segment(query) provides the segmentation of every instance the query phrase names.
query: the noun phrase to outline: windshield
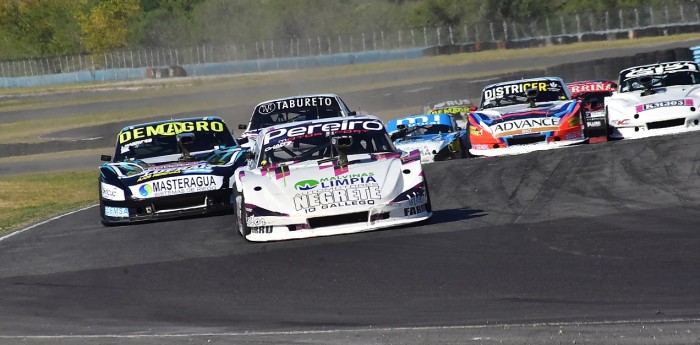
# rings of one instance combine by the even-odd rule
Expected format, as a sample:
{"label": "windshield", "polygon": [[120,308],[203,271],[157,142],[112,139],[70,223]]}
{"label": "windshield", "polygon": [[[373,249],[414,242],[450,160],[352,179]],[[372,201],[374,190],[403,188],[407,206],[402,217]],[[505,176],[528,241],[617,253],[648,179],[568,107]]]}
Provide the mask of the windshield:
{"label": "windshield", "polygon": [[[681,72],[677,72],[660,75],[652,75],[646,76],[651,79],[651,87],[654,88],[678,85],[689,85],[700,84],[700,72],[696,71],[683,71]],[[644,90],[644,86],[640,80],[641,76],[624,80],[620,88],[621,92],[627,92],[631,91]]]}
{"label": "windshield", "polygon": [[317,96],[319,97],[306,97],[266,102],[257,106],[251,118],[248,130],[251,131],[286,123],[328,118],[344,116],[341,105],[335,97]]}
{"label": "windshield", "polygon": [[485,109],[511,105],[518,104],[527,104],[528,100],[526,94],[527,89],[534,89],[538,91],[535,102],[549,102],[570,99],[567,93],[567,89],[560,81],[552,79],[553,80],[531,81],[526,81],[509,84],[500,84],[491,86],[484,89],[482,93],[481,109]]}
{"label": "windshield", "polygon": [[238,145],[223,121],[195,120],[193,121],[179,121],[129,128],[121,131],[118,137],[114,161],[122,161],[128,159],[142,159],[177,154],[183,154],[177,142],[177,134],[184,133],[194,133],[194,141],[189,149],[192,152],[205,151],[223,147],[232,147]]}
{"label": "windshield", "polygon": [[[279,163],[330,158],[338,155],[337,149],[331,145],[332,137],[347,136],[352,138],[352,142],[347,151],[347,155],[394,152],[394,148],[381,122],[377,121],[370,121],[379,124],[375,126],[366,126],[362,129],[323,131],[320,124],[310,124],[305,134],[292,136],[284,135],[275,138],[275,131],[283,131],[287,134],[287,128],[268,132],[265,136],[264,144],[259,149],[258,161],[260,166]],[[288,129],[288,133],[296,134],[299,127]]]}
{"label": "windshield", "polygon": [[448,125],[440,124],[429,124],[427,125],[422,125],[409,128],[406,133],[406,137],[425,135],[434,134],[438,134],[449,133],[453,132],[452,126]]}

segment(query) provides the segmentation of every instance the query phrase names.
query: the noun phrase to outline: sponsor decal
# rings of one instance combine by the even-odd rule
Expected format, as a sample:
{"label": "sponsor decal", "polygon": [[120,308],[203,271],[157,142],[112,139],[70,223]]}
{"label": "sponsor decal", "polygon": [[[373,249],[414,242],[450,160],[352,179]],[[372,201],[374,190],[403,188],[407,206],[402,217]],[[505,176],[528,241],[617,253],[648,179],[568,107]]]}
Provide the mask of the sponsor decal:
{"label": "sponsor decal", "polygon": [[321,106],[332,106],[335,102],[334,98],[330,97],[306,97],[300,98],[282,100],[260,104],[257,110],[259,114],[269,114],[277,110],[282,110],[294,108],[312,107]]}
{"label": "sponsor decal", "polygon": [[641,112],[645,111],[664,107],[683,106],[693,106],[694,104],[693,99],[680,99],[678,100],[672,100],[657,102],[643,104],[635,106],[636,112]]}
{"label": "sponsor decal", "polygon": [[121,132],[118,137],[120,145],[136,140],[144,139],[149,137],[160,136],[174,136],[181,133],[192,132],[223,132],[225,128],[224,122],[200,120],[201,121],[188,121],[170,122],[128,129]]}
{"label": "sponsor decal", "polygon": [[698,69],[697,64],[690,62],[677,62],[673,63],[665,63],[648,66],[644,67],[632,68],[626,71],[623,71],[623,79],[633,78],[641,76],[654,75],[659,75],[676,72],[683,71],[697,71]]}
{"label": "sponsor decal", "polygon": [[140,195],[145,198],[158,197],[183,194],[215,190],[221,188],[223,181],[223,176],[197,175],[183,175],[185,176],[171,177],[145,183],[141,185],[130,187],[134,193]]}
{"label": "sponsor decal", "polygon": [[250,232],[253,234],[269,234],[273,232],[273,227],[271,226],[261,226],[259,227],[252,227],[250,228]]}
{"label": "sponsor decal", "polygon": [[384,127],[381,121],[377,120],[344,120],[340,122],[310,123],[302,126],[287,128],[275,129],[266,133],[263,139],[263,146],[278,138],[289,138],[312,135],[318,135],[327,132],[334,132],[359,130],[376,131],[383,131]]}
{"label": "sponsor decal", "polygon": [[115,207],[105,206],[104,210],[105,212],[105,216],[119,218],[127,218],[129,217],[129,213],[128,208],[122,207]]}
{"label": "sponsor decal", "polygon": [[481,128],[473,127],[475,126],[470,126],[470,135],[475,136],[480,136],[484,133],[483,132]]}
{"label": "sponsor decal", "polygon": [[374,173],[370,172],[366,173],[349,174],[341,176],[335,176],[324,178],[318,180],[312,179],[299,181],[294,185],[294,189],[302,191],[311,190],[317,187],[324,189],[329,188],[354,185],[359,184],[369,184],[371,183],[376,184],[376,180],[374,177]]}
{"label": "sponsor decal", "polygon": [[558,130],[560,119],[555,117],[549,117],[545,118],[522,119],[503,122],[491,127],[491,128],[494,133],[496,138],[521,134],[536,133]]}
{"label": "sponsor decal", "polygon": [[125,196],[123,190],[115,186],[110,185],[103,182],[100,183],[101,189],[101,194],[104,199],[112,200],[117,201],[121,201],[125,200]]}
{"label": "sponsor decal", "polygon": [[569,88],[572,93],[590,92],[603,91],[611,91],[613,86],[609,83],[590,83],[588,84],[568,84]]}
{"label": "sponsor decal", "polygon": [[622,120],[613,120],[612,123],[617,126],[629,125],[630,121],[629,119],[624,119]]}
{"label": "sponsor decal", "polygon": [[148,143],[150,143],[154,140],[151,138],[147,138],[149,139],[145,139],[132,142],[125,145],[121,146],[121,153],[123,154],[129,151],[131,147],[137,147],[143,144]]}
{"label": "sponsor decal", "polygon": [[588,127],[601,127],[602,125],[602,121],[590,121],[592,122],[588,122]]}
{"label": "sponsor decal", "polygon": [[469,107],[448,107],[446,108],[442,108],[432,109],[428,111],[428,114],[466,114],[470,112],[471,111]]}
{"label": "sponsor decal", "polygon": [[579,139],[581,136],[581,134],[580,133],[568,133],[567,135],[566,133],[565,140]]}
{"label": "sponsor decal", "polygon": [[[513,84],[505,85],[498,86],[493,88],[484,90],[483,95],[483,99],[488,100],[500,98],[504,97],[505,95],[516,94],[520,94],[524,92],[529,89],[536,89],[539,91],[547,91],[549,87],[548,83],[543,81],[538,82],[530,82]],[[555,82],[552,83],[557,87],[559,87],[559,84]]]}
{"label": "sponsor decal", "polygon": [[406,208],[404,208],[404,216],[409,216],[427,212],[427,205],[423,204],[421,205],[413,206]]}
{"label": "sponsor decal", "polygon": [[149,179],[189,172],[195,172],[193,171],[208,173],[212,172],[211,167],[207,163],[199,162],[185,162],[181,163],[175,163],[151,167],[137,180],[138,183]]}
{"label": "sponsor decal", "polygon": [[304,180],[297,182],[293,187],[297,190],[310,190],[315,188],[319,185],[319,181],[310,179],[312,180]]}
{"label": "sponsor decal", "polygon": [[352,174],[345,176],[335,176],[327,178],[323,178],[318,181],[314,180],[299,181],[304,182],[303,186],[311,186],[311,181],[319,183],[310,190],[302,190],[293,197],[296,211],[303,211],[307,213],[315,212],[320,209],[360,205],[373,205],[376,201],[381,199],[380,187],[372,173],[365,173],[361,174]]}
{"label": "sponsor decal", "polygon": [[490,148],[489,145],[483,144],[472,144],[472,149],[479,150],[486,150]]}
{"label": "sponsor decal", "polygon": [[261,227],[266,225],[266,222],[264,218],[260,217],[251,216],[246,218],[246,222],[247,226],[252,227]]}

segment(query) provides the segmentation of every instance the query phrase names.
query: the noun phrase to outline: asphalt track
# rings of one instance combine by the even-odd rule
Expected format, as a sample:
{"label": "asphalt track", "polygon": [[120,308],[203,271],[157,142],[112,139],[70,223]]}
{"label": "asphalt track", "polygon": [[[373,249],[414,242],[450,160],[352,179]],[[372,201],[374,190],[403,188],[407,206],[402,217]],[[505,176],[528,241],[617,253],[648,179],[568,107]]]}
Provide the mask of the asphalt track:
{"label": "asphalt track", "polygon": [[696,133],[585,145],[507,157],[443,161],[426,166],[435,214],[426,224],[360,234],[262,244],[247,243],[233,231],[231,214],[109,228],[100,226],[97,208],[87,208],[0,239],[0,344],[514,344],[700,344],[700,174],[700,134]]}

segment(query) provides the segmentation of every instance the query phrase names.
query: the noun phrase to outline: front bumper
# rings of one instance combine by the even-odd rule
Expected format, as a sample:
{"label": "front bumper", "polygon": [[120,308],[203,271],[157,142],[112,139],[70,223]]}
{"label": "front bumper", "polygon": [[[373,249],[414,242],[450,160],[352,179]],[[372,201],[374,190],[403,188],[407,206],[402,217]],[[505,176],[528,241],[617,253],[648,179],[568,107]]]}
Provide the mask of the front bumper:
{"label": "front bumper", "polygon": [[251,232],[245,238],[250,241],[274,241],[336,235],[362,232],[403,225],[422,221],[430,218],[432,214],[427,199],[419,200],[403,201],[380,205],[370,206],[362,210],[356,209],[352,212],[328,214],[322,216],[310,217],[306,215],[274,216],[256,216],[248,215],[247,222]]}
{"label": "front bumper", "polygon": [[134,199],[123,201],[116,201],[101,199],[100,204],[101,219],[104,224],[120,224],[144,221],[148,221],[220,212],[231,212],[233,209],[231,205],[231,189],[220,189],[220,190],[157,198],[147,199]]}

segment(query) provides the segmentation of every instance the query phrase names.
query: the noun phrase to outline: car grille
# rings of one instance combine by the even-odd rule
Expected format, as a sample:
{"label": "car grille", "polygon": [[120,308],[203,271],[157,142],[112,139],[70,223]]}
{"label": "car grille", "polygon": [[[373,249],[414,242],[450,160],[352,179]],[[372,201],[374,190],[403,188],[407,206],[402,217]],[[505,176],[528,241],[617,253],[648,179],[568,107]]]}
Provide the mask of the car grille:
{"label": "car grille", "polygon": [[678,118],[680,119],[675,119],[663,121],[651,122],[647,123],[647,128],[651,130],[652,129],[668,128],[669,127],[683,126],[685,123],[685,118]]}
{"label": "car grille", "polygon": [[330,216],[308,218],[309,227],[313,229],[314,228],[333,226],[346,224],[357,223],[366,223],[368,220],[368,214],[370,213],[366,212],[361,212],[342,214]]}
{"label": "car grille", "polygon": [[199,194],[201,195],[187,196],[180,196],[172,198],[163,199],[153,202],[153,206],[156,211],[164,211],[190,207],[206,207],[205,197],[207,196]]}
{"label": "car grille", "polygon": [[545,135],[530,135],[526,136],[520,136],[507,139],[506,139],[509,146],[514,145],[523,145],[544,142],[546,139]]}

